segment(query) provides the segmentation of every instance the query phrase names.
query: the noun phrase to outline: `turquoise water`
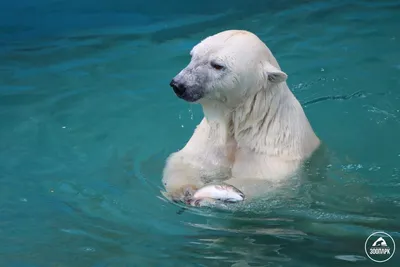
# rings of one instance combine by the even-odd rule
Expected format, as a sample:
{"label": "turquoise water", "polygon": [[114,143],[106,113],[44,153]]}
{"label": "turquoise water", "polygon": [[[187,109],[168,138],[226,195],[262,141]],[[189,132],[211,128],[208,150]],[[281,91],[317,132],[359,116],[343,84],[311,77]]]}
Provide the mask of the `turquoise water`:
{"label": "turquoise water", "polygon": [[[386,231],[400,244],[400,3],[396,1],[207,1],[198,2],[149,0],[145,2],[131,1],[28,1],[0,2],[0,266],[31,267],[210,266],[380,266],[367,258],[363,248],[366,238],[374,231]],[[201,107],[178,100],[168,85],[172,77],[188,63],[190,48],[207,35],[233,28],[247,29],[257,34],[271,49],[289,77],[288,84],[301,102],[317,134],[328,145],[333,160],[325,178],[300,181],[268,195],[263,202],[240,211],[187,210],[179,215],[180,207],[161,198],[161,173],[166,157],[183,146],[202,117]],[[384,266],[400,266],[400,248],[396,253]]]}

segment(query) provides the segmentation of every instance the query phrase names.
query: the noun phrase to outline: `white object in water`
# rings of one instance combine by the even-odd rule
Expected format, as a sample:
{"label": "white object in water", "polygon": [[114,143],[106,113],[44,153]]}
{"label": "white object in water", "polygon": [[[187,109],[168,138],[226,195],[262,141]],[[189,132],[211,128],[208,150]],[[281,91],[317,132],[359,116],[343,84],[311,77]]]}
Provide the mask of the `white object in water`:
{"label": "white object in water", "polygon": [[233,186],[225,184],[211,184],[203,187],[198,190],[194,193],[190,202],[191,206],[202,206],[202,202],[206,202],[208,204],[214,203],[217,201],[233,203],[241,201],[245,199],[243,192]]}

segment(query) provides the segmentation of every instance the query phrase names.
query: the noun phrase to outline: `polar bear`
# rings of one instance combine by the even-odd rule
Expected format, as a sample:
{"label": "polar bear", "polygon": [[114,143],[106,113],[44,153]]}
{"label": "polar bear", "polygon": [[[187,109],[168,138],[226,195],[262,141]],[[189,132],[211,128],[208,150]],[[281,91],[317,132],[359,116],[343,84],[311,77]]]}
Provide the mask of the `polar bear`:
{"label": "polar bear", "polygon": [[267,46],[252,32],[241,30],[227,30],[208,37],[195,46],[190,52],[191,62],[173,78],[170,85],[177,96],[188,102],[199,103],[203,109],[204,117],[185,146],[179,151],[171,154],[167,159],[162,180],[167,196],[174,201],[181,201],[195,190],[210,182],[221,181],[234,186],[243,192],[247,199],[263,195],[263,184],[268,184],[286,179],[297,172],[301,167],[303,162],[311,157],[321,143],[312,128],[300,104],[287,86],[287,74],[281,70],[277,61]]}

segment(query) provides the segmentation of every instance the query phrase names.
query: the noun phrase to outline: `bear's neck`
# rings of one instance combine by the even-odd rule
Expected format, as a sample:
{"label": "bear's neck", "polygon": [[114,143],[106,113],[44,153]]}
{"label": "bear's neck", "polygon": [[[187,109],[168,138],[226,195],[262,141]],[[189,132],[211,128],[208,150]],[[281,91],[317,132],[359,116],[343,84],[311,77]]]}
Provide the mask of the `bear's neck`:
{"label": "bear's neck", "polygon": [[263,89],[246,100],[232,112],[233,134],[237,144],[237,148],[267,155],[273,157],[278,157],[290,160],[300,160],[311,155],[311,154],[319,144],[319,140],[314,133],[304,112],[300,104],[289,89],[286,83],[280,83],[269,88]]}
{"label": "bear's neck", "polygon": [[232,143],[234,136],[233,132],[232,113],[232,109],[226,106],[218,101],[211,101],[209,100],[204,103],[201,103],[203,110],[204,115],[210,128],[209,134],[210,134],[209,138],[220,144],[225,144]]}

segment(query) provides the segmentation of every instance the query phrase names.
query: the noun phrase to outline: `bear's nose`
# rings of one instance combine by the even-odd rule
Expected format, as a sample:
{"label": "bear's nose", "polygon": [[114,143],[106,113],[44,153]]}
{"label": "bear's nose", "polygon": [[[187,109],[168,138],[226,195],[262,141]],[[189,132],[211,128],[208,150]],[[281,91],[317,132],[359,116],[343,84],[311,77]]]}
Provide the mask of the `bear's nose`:
{"label": "bear's nose", "polygon": [[180,97],[185,93],[186,89],[184,85],[180,83],[179,83],[174,79],[172,79],[171,83],[170,81],[170,86],[172,87],[175,93],[178,97]]}

